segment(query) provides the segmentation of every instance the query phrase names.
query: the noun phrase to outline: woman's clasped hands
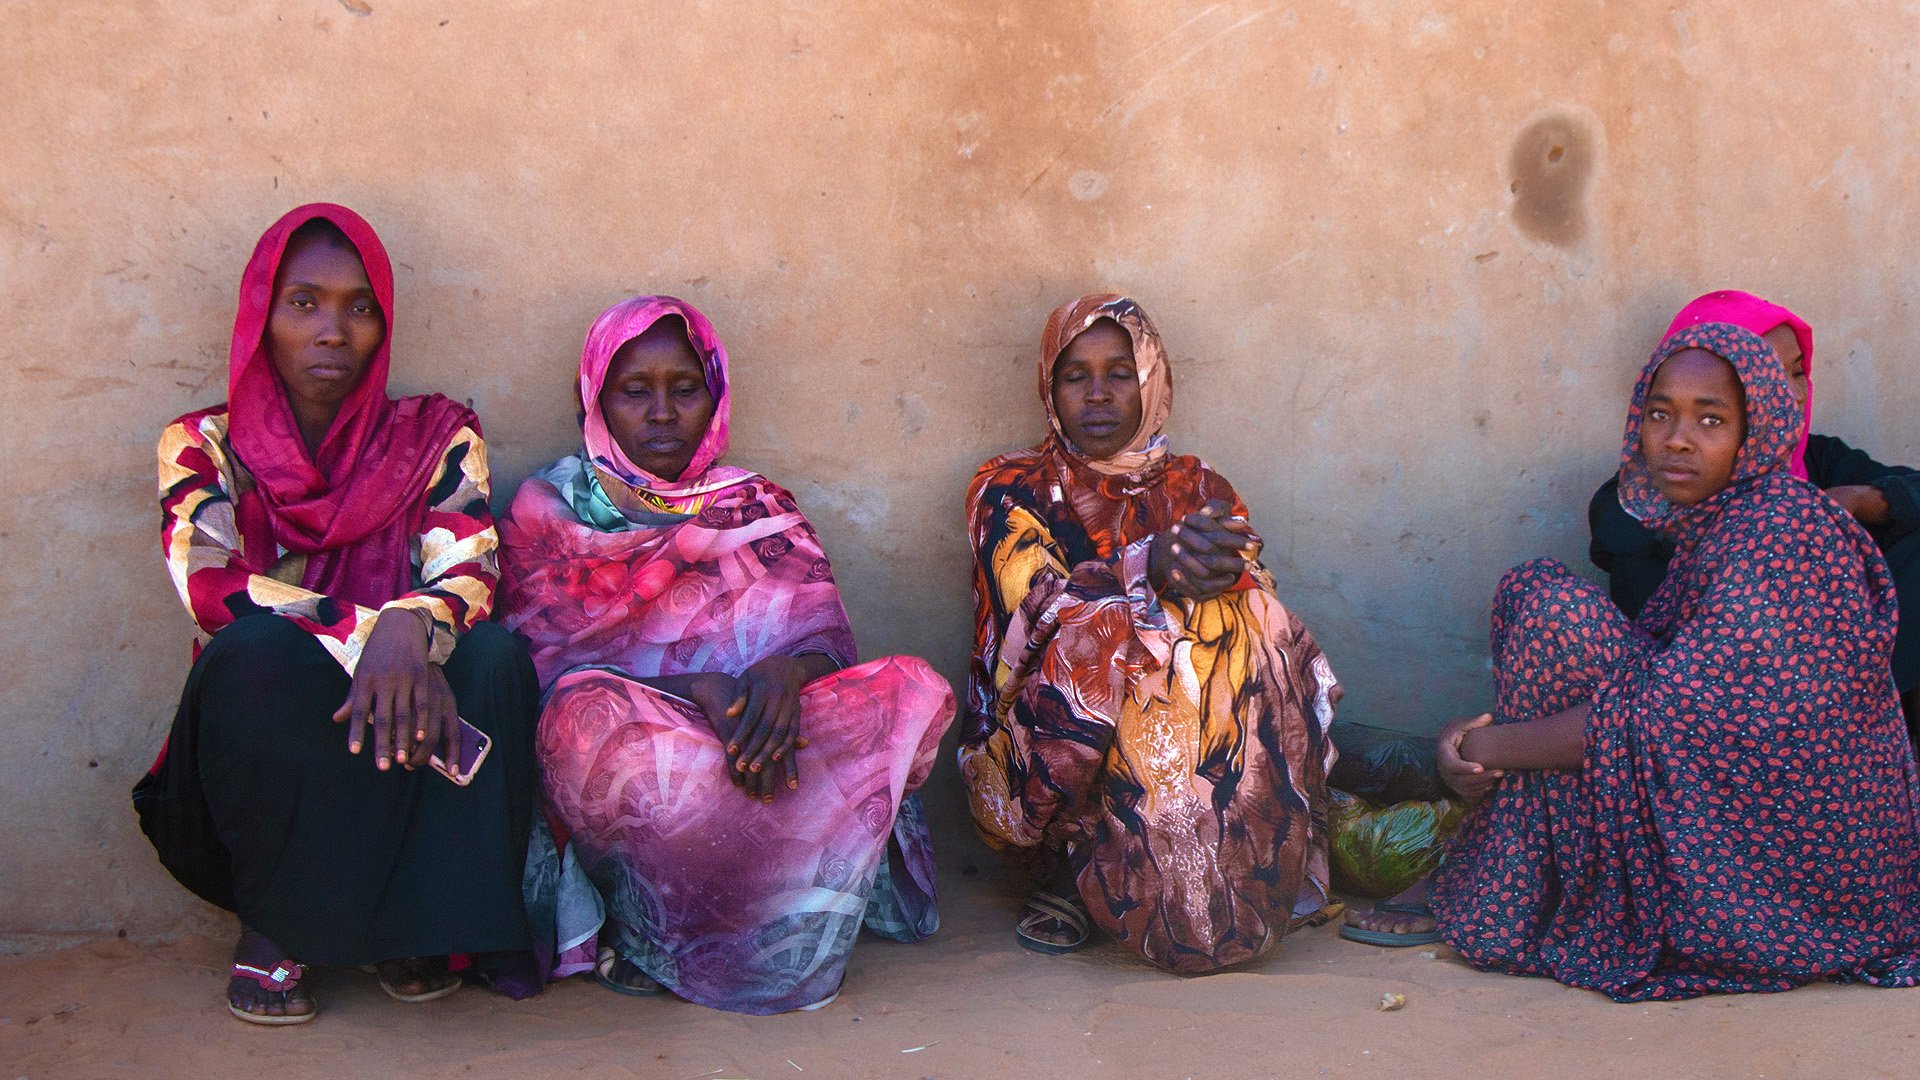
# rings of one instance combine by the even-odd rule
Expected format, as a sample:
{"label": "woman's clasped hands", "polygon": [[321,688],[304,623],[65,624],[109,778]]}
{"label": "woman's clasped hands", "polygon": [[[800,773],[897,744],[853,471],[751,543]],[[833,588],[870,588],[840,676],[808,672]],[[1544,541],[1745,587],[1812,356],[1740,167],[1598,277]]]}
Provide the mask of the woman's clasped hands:
{"label": "woman's clasped hands", "polygon": [[833,661],[816,653],[797,657],[777,655],[758,660],[737,678],[723,673],[705,673],[693,678],[688,696],[700,707],[725,749],[726,767],[729,779],[751,797],[770,804],[782,780],[789,790],[799,789],[797,751],[809,745],[809,739],[800,733],[802,687],[834,669]]}
{"label": "woman's clasped hands", "polygon": [[1263,542],[1246,519],[1233,514],[1230,504],[1215,499],[1156,536],[1149,550],[1148,579],[1158,593],[1182,595],[1196,601],[1212,600],[1228,591],[1256,562]]}

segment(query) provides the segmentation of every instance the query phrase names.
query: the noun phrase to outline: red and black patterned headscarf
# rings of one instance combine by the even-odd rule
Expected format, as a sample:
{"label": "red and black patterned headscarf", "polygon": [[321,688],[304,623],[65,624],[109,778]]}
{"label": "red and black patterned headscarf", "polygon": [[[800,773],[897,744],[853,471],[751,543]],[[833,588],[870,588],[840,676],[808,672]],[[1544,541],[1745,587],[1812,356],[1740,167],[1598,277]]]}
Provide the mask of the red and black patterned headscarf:
{"label": "red and black patterned headscarf", "polygon": [[[1683,328],[1669,335],[1653,353],[1634,387],[1624,433],[1620,472],[1619,501],[1623,508],[1648,526],[1672,533],[1684,530],[1688,523],[1702,518],[1749,482],[1786,467],[1800,434],[1800,414],[1774,349],[1753,332],[1730,323],[1706,323]],[[1698,348],[1728,361],[1744,389],[1746,437],[1737,455],[1728,487],[1692,507],[1678,507],[1658,491],[1641,452],[1641,429],[1645,404],[1657,371],[1672,355]]]}

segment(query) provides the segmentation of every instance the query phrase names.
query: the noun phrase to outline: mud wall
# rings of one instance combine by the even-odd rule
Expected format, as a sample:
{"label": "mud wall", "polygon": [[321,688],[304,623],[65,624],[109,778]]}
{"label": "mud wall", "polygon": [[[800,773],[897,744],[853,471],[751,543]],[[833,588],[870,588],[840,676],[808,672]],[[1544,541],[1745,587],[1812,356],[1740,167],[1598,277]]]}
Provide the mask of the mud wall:
{"label": "mud wall", "polygon": [[[924,2],[600,4],[551,0],[5,3],[0,8],[0,428],[0,614],[6,748],[0,759],[0,935],[17,944],[96,934],[173,932],[209,915],[160,872],[131,818],[125,792],[159,746],[186,666],[189,627],[158,558],[152,441],[170,417],[224,397],[225,348],[238,274],[257,232],[292,204],[322,198],[354,205],[380,228],[398,264],[395,389],[469,397],[487,422],[498,496],[575,440],[568,380],[585,323],[603,304],[636,291],[673,291],[707,310],[736,356],[735,458],[794,488],[834,553],[865,653],[918,652],[962,680],[970,630],[960,496],[976,464],[1041,434],[1032,365],[1045,311],[1096,287],[1129,290],[1155,315],[1177,364],[1173,440],[1226,472],[1252,506],[1285,598],[1315,629],[1349,688],[1346,717],[1420,730],[1487,702],[1485,618],[1490,587],[1507,564],[1546,553],[1583,567],[1585,499],[1613,466],[1626,388],[1669,314],[1697,291],[1739,285],[1786,301],[1817,327],[1817,425],[1894,460],[1920,460],[1915,388],[1916,4],[1867,1],[1801,20],[1774,6],[1725,2],[1405,3]],[[949,770],[934,792],[951,829],[958,804]]]}

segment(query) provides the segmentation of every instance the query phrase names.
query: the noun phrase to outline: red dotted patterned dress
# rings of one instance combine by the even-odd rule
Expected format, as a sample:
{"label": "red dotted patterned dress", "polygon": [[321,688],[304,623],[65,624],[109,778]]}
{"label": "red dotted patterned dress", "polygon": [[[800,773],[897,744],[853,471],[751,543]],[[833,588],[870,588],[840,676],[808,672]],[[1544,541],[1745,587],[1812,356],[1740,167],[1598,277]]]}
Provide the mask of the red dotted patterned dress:
{"label": "red dotted patterned dress", "polygon": [[[1800,425],[1777,358],[1764,340],[1729,324],[1705,324],[1677,333],[1656,351],[1639,379],[1626,425],[1621,504],[1676,542],[1669,576],[1631,624],[1598,588],[1544,559],[1511,570],[1498,587],[1492,622],[1498,722],[1532,722],[1591,700],[1581,770],[1512,772],[1456,837],[1433,882],[1432,901],[1444,939],[1480,969],[1549,977],[1628,1001],[1683,998],[1714,992],[1780,991],[1824,978],[1905,987],[1920,981],[1920,789],[1888,667],[1896,620],[1893,580],[1872,539],[1840,506],[1785,467]],[[1704,349],[1730,361],[1746,390],[1747,433],[1729,486],[1693,507],[1678,507],[1657,494],[1638,450],[1642,407],[1659,364],[1690,347]]]}

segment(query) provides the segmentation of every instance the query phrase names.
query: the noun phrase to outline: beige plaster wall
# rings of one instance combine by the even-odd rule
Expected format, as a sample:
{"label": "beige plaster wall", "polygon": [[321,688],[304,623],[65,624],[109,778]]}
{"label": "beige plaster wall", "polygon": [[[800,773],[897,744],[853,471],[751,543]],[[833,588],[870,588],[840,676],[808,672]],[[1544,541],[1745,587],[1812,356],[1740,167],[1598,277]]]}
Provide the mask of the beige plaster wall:
{"label": "beige plaster wall", "polygon": [[[1173,439],[1226,472],[1253,506],[1285,599],[1309,619],[1348,685],[1347,717],[1422,729],[1486,702],[1486,600],[1503,567],[1541,553],[1584,564],[1586,496],[1612,467],[1626,389],[1667,316],[1696,291],[1737,284],[1787,301],[1817,326],[1817,424],[1894,460],[1920,460],[1915,388],[1916,4],[1880,0],[1795,18],[1786,4],[1738,2],[953,2],[710,0],[685,4],[485,0],[192,0],[175,3],[0,1],[0,611],[0,820],[0,933],[16,943],[98,933],[166,934],[208,914],[161,874],[133,824],[125,792],[160,744],[185,669],[189,628],[158,559],[152,440],[171,416],[220,399],[237,273],[261,228],[298,201],[341,200],[371,218],[397,259],[396,388],[469,396],[488,424],[498,495],[574,441],[567,385],[584,324],[602,305],[637,290],[680,293],[708,311],[737,357],[736,459],[793,487],[827,539],[866,653],[919,652],[960,681],[970,636],[960,495],[977,462],[1041,434],[1032,373],[1040,321],[1055,302],[1101,286],[1131,291],[1156,316],[1178,367]],[[935,792],[951,823],[957,805],[950,771]]]}

